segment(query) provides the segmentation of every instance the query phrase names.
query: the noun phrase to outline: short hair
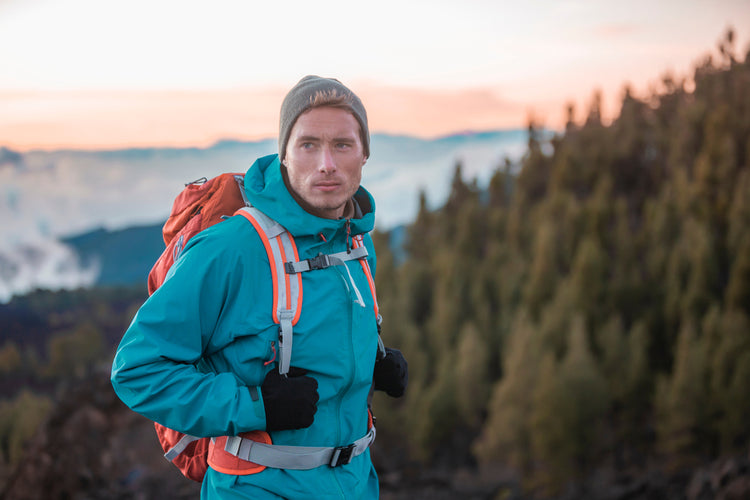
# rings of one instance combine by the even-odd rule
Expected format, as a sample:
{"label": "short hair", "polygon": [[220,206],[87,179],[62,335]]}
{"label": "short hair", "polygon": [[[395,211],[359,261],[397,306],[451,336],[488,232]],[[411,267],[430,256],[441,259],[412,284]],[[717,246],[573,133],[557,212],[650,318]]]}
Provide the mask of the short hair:
{"label": "short hair", "polygon": [[345,108],[352,110],[352,100],[351,95],[340,93],[334,88],[330,89],[324,90],[319,90],[310,96],[310,108],[321,107],[327,106],[328,107]]}

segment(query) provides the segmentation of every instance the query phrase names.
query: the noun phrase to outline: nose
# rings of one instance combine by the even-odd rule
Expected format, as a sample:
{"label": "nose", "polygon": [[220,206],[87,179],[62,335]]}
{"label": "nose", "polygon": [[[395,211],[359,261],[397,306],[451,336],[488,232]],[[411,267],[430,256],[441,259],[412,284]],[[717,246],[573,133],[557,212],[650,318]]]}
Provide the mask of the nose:
{"label": "nose", "polygon": [[337,169],[333,153],[332,153],[331,149],[326,147],[327,148],[322,148],[322,156],[320,160],[320,164],[319,168],[320,172],[328,174],[334,173]]}

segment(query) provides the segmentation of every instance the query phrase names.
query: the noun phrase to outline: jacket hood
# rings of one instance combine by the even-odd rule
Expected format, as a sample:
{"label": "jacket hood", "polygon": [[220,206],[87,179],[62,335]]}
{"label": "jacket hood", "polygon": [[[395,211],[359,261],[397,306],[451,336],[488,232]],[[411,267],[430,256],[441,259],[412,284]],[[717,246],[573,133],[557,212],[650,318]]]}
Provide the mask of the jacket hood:
{"label": "jacket hood", "polygon": [[[322,234],[326,240],[332,239],[337,232],[345,227],[345,219],[329,219],[318,217],[304,210],[290,194],[283,179],[280,161],[277,153],[257,159],[246,173],[244,182],[246,197],[251,204],[282,225],[295,236],[316,235]],[[350,220],[351,234],[362,234],[370,231],[374,228],[375,212],[375,203],[369,192],[360,186],[354,197],[361,210],[361,214]]]}

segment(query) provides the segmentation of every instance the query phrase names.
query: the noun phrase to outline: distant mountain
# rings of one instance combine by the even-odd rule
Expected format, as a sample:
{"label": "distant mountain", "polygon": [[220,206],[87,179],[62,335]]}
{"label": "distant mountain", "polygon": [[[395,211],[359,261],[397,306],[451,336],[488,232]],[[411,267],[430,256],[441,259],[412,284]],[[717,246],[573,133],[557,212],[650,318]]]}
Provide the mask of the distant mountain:
{"label": "distant mountain", "polygon": [[156,260],[162,252],[165,246],[162,236],[162,225],[158,224],[111,231],[103,229],[99,229],[73,237],[63,239],[62,242],[72,247],[78,256],[83,267],[97,266],[100,271],[94,284],[106,286],[143,284],[145,290],[148,273]]}
{"label": "distant mountain", "polygon": [[[154,225],[163,223],[169,213],[172,201],[186,183],[202,177],[211,177],[223,172],[244,172],[257,157],[277,152],[276,140],[253,142],[221,141],[208,148],[145,148],[104,151],[77,151],[73,150],[17,152],[0,147],[0,214],[3,222],[0,228],[0,303],[36,288],[52,289],[84,287],[96,283],[119,283],[141,273],[143,262],[153,263],[160,240]],[[376,134],[371,139],[372,154],[363,171],[363,184],[375,197],[377,208],[377,228],[388,229],[410,222],[416,214],[420,190],[425,193],[430,206],[438,207],[448,194],[453,170],[460,161],[465,177],[475,178],[482,187],[506,157],[516,162],[526,150],[527,130],[515,129],[476,133],[468,132],[434,139]]]}

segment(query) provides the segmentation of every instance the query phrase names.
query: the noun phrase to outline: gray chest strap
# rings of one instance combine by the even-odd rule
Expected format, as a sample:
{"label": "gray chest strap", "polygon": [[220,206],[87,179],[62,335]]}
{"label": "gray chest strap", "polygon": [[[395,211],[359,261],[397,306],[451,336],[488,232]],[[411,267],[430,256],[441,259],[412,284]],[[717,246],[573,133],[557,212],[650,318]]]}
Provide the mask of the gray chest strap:
{"label": "gray chest strap", "polygon": [[296,262],[287,262],[284,264],[285,270],[288,274],[294,274],[314,270],[318,270],[337,265],[345,265],[345,262],[355,260],[366,258],[368,254],[366,247],[362,246],[357,248],[352,249],[348,252],[341,252],[330,254],[321,254],[316,257]]}
{"label": "gray chest strap", "polygon": [[375,439],[376,431],[373,425],[366,435],[348,446],[338,447],[317,447],[277,445],[261,443],[243,437],[235,436],[229,437],[226,443],[225,451],[241,459],[272,468],[299,470],[309,470],[325,465],[335,467],[350,463],[353,458],[360,455],[366,451]]}

